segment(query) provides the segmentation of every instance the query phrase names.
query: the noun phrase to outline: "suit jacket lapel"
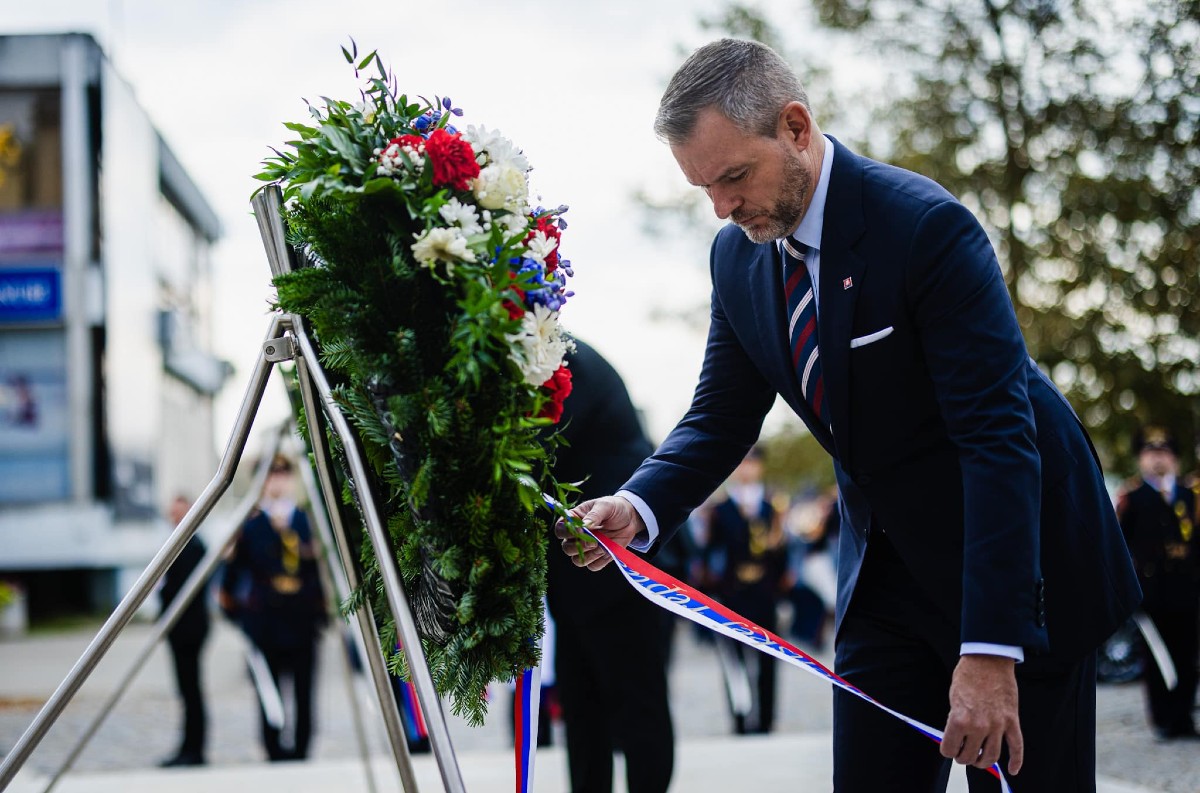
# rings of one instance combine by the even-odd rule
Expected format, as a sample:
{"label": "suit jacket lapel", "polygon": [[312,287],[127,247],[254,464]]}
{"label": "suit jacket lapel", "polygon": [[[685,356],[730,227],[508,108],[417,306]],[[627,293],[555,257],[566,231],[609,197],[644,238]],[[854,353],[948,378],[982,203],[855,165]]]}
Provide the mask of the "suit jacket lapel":
{"label": "suit jacket lapel", "polygon": [[783,265],[776,243],[757,245],[757,254],[751,266],[751,278],[755,279],[749,292],[753,300],[758,334],[770,362],[786,374],[781,380],[780,392],[788,403],[796,410],[814,436],[831,454],[835,454],[833,439],[801,392],[797,375],[792,364],[782,272]]}
{"label": "suit jacket lapel", "polygon": [[826,397],[829,401],[833,435],[843,467],[848,466],[850,346],[855,308],[858,295],[865,284],[866,261],[853,251],[853,246],[866,231],[860,201],[863,177],[861,161],[852,153],[834,139],[835,155],[827,194],[822,233],[820,268],[820,298],[818,308],[818,336]]}

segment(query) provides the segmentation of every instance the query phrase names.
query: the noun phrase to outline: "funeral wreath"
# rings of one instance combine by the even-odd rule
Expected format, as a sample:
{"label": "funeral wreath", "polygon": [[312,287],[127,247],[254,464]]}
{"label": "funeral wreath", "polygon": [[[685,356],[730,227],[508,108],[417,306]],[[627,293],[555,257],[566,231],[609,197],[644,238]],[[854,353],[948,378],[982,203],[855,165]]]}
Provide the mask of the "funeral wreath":
{"label": "funeral wreath", "polygon": [[[563,359],[571,344],[560,328],[559,315],[569,296],[570,263],[559,254],[565,209],[530,206],[529,163],[520,148],[493,128],[458,123],[463,112],[448,98],[414,98],[402,93],[375,51],[361,58],[354,46],[342,51],[363,85],[356,102],[323,98],[304,123],[284,124],[296,137],[266,160],[258,179],[281,186],[289,241],[304,266],[275,280],[280,308],[301,316],[320,347],[321,364],[335,382],[336,401],[356,429],[392,548],[361,543],[362,584],[345,609],[371,602],[394,671],[406,675],[406,663],[384,595],[376,554],[393,554],[416,614],[424,648],[438,691],[450,698],[455,712],[479,723],[484,716],[488,682],[509,679],[538,662],[549,520],[543,492],[565,504],[570,490],[549,475],[557,422],[572,381]],[[350,506],[357,487],[343,467],[343,500]],[[343,464],[346,450],[330,439]]]}

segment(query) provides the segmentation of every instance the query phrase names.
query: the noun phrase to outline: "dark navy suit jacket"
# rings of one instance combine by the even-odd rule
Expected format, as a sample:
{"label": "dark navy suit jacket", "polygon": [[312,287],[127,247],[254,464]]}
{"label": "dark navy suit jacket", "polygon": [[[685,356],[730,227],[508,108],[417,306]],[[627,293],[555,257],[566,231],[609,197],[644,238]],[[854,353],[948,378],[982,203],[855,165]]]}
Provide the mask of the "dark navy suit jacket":
{"label": "dark navy suit jacket", "polygon": [[[565,401],[559,426],[567,443],[556,450],[553,470],[556,480],[580,484],[579,501],[612,493],[654,448],[644,434],[635,409],[620,375],[598,352],[582,341],[575,339],[576,349],[566,359],[572,375],[572,391]],[[593,631],[608,628],[608,623],[593,619],[598,611],[615,609],[642,609],[651,604],[627,584],[618,570],[612,565],[596,572],[576,567],[564,553],[547,554],[547,598],[550,611],[555,620],[575,622]]]}
{"label": "dark navy suit jacket", "polygon": [[[789,355],[780,255],[774,244],[755,245],[732,224],[719,232],[710,254],[713,289],[710,332],[703,368],[691,408],[673,432],[623,487],[646,500],[666,537],[730,473],[758,436],[765,415],[780,393],[834,459],[842,520],[837,617],[839,626],[857,581],[870,531],[883,529],[913,576],[942,606],[963,641],[1012,645],[1069,662],[1094,647],[1123,622],[1141,596],[1090,440],[1067,402],[1029,358],[990,241],[972,214],[937,184],[921,176],[858,156],[835,141],[821,243],[818,337],[832,427],[823,427],[802,395]],[[878,340],[852,348],[850,341],[891,329]]]}

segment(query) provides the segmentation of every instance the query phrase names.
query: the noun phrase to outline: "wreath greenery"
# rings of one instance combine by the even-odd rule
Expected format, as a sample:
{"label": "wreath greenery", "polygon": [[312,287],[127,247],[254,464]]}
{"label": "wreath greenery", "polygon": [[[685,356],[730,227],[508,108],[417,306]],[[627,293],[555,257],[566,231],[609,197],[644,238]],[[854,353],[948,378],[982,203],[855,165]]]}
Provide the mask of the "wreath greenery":
{"label": "wreath greenery", "polygon": [[[393,553],[418,619],[424,649],[439,692],[450,697],[454,712],[479,724],[486,710],[485,689],[490,681],[511,679],[538,661],[537,637],[541,636],[548,517],[541,494],[546,492],[564,504],[571,488],[555,482],[548,470],[563,400],[570,389],[570,374],[561,361],[570,344],[557,324],[571,264],[558,255],[563,210],[528,207],[527,163],[521,151],[497,132],[472,126],[460,133],[450,122],[463,113],[447,99],[413,100],[398,91],[395,80],[374,51],[360,59],[353,45],[342,53],[365,84],[357,103],[323,98],[321,107],[309,104],[310,122],[284,125],[299,136],[269,158],[256,178],[282,186],[289,240],[305,265],[275,280],[280,307],[305,318],[321,349],[322,365],[336,382],[335,399],[356,428],[393,547],[375,550],[369,541],[361,542],[362,585],[344,607],[352,610],[371,600],[394,672],[408,674],[383,592],[376,553]],[[351,505],[354,486],[342,466],[344,500]],[[363,78],[373,64],[378,76]]]}

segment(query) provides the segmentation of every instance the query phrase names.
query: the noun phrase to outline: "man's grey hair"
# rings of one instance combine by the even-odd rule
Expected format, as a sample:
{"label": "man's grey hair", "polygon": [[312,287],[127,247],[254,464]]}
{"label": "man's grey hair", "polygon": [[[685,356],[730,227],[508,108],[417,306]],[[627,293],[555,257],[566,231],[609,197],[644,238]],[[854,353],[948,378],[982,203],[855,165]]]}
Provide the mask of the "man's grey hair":
{"label": "man's grey hair", "polygon": [[780,111],[790,102],[797,101],[809,108],[807,95],[791,67],[774,50],[758,42],[723,38],[697,49],[674,74],[661,100],[654,125],[656,135],[671,146],[687,141],[695,127],[699,113],[712,106],[745,133],[767,136],[774,136]]}

